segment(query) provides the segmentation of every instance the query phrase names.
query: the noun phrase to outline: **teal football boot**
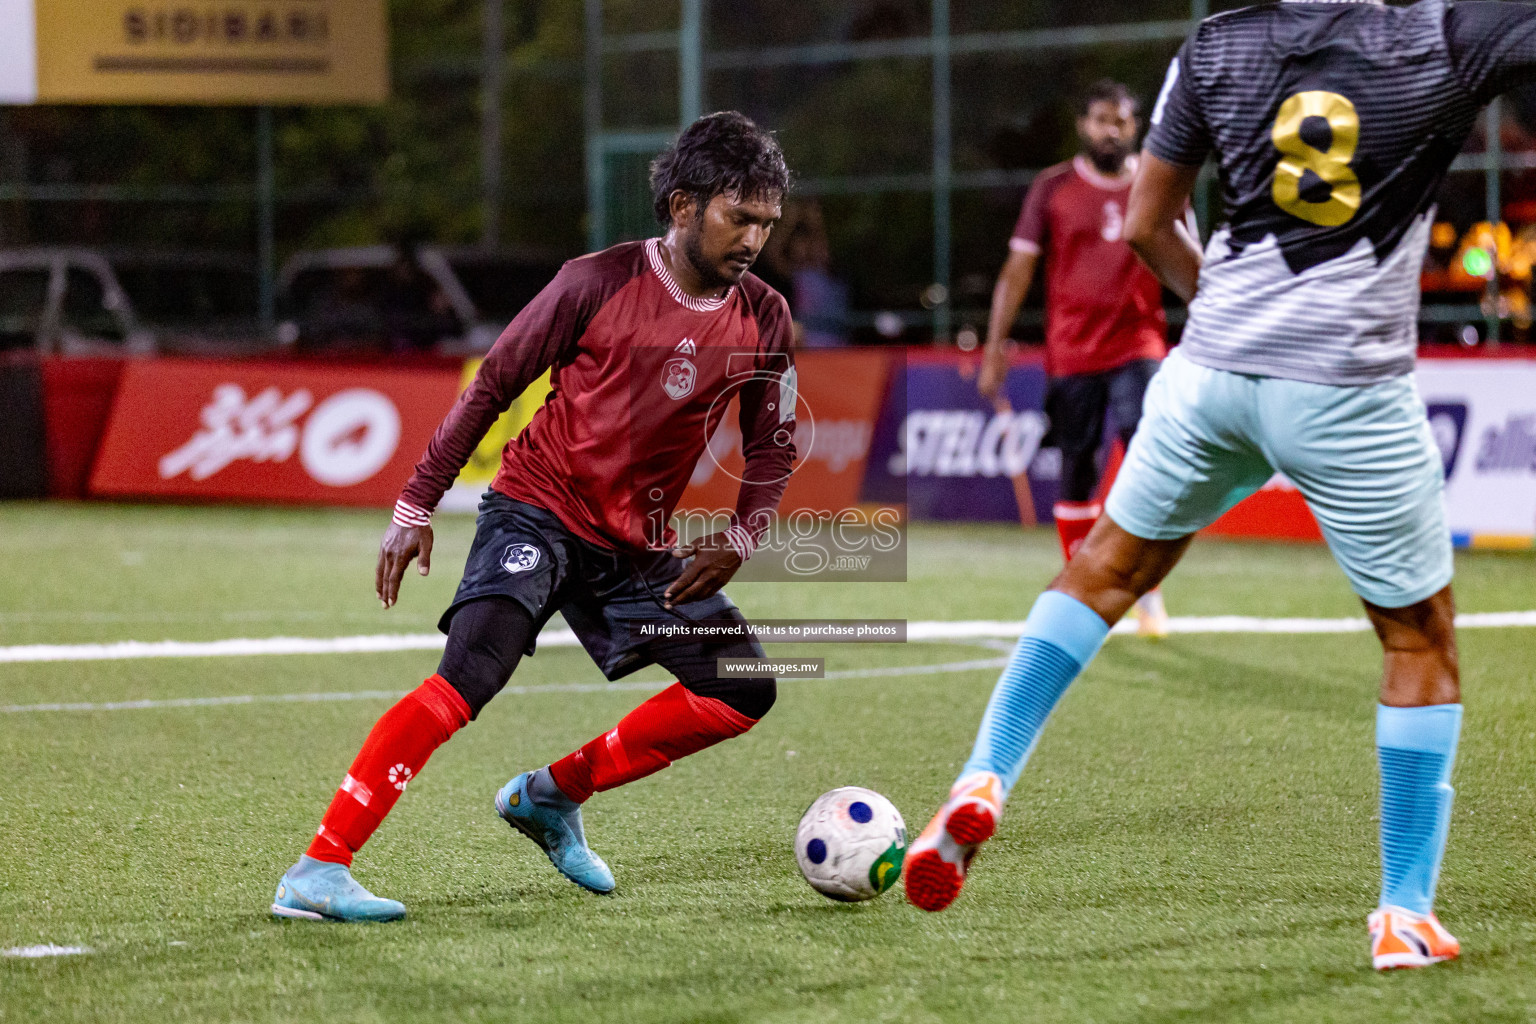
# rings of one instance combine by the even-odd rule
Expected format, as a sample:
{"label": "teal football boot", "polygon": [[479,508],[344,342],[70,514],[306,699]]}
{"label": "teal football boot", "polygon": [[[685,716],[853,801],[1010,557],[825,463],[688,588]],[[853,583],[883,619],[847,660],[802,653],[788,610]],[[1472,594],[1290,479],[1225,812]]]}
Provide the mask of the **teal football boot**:
{"label": "teal football boot", "polygon": [[307,920],[358,923],[393,921],[405,917],[406,909],[402,903],[374,896],[354,879],[346,866],[317,860],[305,855],[280,879],[271,909],[274,916]]}
{"label": "teal football boot", "polygon": [[612,892],[616,885],[613,875],[604,861],[587,847],[578,804],[567,812],[535,803],[528,792],[528,782],[533,773],[526,772],[510,780],[495,796],[495,807],[499,816],[538,845],[561,874],[574,883],[594,893],[605,894]]}

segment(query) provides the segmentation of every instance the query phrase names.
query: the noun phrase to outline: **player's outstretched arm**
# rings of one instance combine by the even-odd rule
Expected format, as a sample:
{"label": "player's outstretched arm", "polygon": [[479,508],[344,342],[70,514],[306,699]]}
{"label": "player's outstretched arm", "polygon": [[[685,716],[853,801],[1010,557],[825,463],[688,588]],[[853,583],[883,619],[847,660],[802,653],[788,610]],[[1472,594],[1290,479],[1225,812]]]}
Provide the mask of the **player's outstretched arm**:
{"label": "player's outstretched arm", "polygon": [[1166,162],[1149,152],[1144,152],[1133,186],[1128,206],[1124,237],[1162,284],[1188,303],[1195,295],[1201,264],[1201,251],[1182,225],[1189,199],[1200,170],[1200,166],[1183,166]]}
{"label": "player's outstretched arm", "polygon": [[419,560],[420,575],[429,574],[433,536],[430,521],[434,510],[498,417],[536,379],[570,353],[593,313],[605,300],[604,282],[590,261],[572,261],[520,312],[491,348],[472,381],[439,426],[397,503],[394,518],[382,541],[375,576],[376,593],[386,609],[396,604],[402,579],[411,560]]}
{"label": "player's outstretched arm", "polygon": [[977,383],[979,394],[990,403],[996,403],[1008,370],[1008,344],[1012,326],[1029,291],[1039,259],[1037,252],[1012,249],[999,275],[993,292],[987,338],[983,354],[983,360]]}
{"label": "player's outstretched arm", "polygon": [[385,609],[392,607],[397,601],[402,579],[410,563],[416,559],[419,563],[418,570],[421,576],[429,575],[431,554],[433,546],[433,532],[430,525],[406,527],[391,522],[382,540],[376,568],[376,593]]}

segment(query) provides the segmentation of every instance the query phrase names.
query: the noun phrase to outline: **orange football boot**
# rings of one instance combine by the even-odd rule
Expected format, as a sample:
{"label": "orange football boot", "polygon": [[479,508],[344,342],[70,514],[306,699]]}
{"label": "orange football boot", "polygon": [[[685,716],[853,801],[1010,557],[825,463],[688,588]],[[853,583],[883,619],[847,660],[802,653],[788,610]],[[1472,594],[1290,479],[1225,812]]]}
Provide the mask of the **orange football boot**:
{"label": "orange football boot", "polygon": [[1373,967],[1378,970],[1421,967],[1456,958],[1460,951],[1459,941],[1442,927],[1433,913],[1421,916],[1397,907],[1382,907],[1369,916],[1368,924],[1372,942]]}
{"label": "orange football boot", "polygon": [[909,901],[919,908],[934,912],[945,909],[958,895],[970,864],[979,846],[994,835],[1002,812],[1002,788],[999,778],[991,772],[978,772],[960,779],[953,787],[947,800],[910,848],[905,861],[905,889]]}

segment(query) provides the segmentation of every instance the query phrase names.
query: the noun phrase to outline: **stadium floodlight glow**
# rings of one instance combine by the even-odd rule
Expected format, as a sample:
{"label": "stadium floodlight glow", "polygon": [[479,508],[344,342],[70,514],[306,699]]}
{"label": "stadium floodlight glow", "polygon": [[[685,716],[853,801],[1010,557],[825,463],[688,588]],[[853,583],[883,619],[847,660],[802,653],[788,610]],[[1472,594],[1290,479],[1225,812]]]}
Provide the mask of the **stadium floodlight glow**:
{"label": "stadium floodlight glow", "polygon": [[1493,275],[1494,264],[1493,257],[1487,249],[1480,247],[1474,247],[1467,250],[1463,257],[1463,269],[1471,277],[1489,278]]}

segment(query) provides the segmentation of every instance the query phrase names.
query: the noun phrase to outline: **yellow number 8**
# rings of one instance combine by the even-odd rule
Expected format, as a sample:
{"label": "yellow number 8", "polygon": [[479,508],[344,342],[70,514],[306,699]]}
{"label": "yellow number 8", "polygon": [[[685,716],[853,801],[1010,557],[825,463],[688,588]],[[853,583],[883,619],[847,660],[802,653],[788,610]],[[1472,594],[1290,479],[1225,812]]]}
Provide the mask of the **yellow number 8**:
{"label": "yellow number 8", "polygon": [[[1274,201],[1282,210],[1310,223],[1329,228],[1345,224],[1357,214],[1361,201],[1361,187],[1359,179],[1350,165],[1358,145],[1360,125],[1359,116],[1352,102],[1342,95],[1325,91],[1307,91],[1291,95],[1281,106],[1272,130],[1272,141],[1282,155],[1275,171],[1272,192]],[[1301,126],[1307,117],[1321,117],[1327,121],[1331,130],[1331,143],[1326,150],[1317,149],[1301,138]],[[1301,197],[1302,176],[1307,169],[1331,187],[1331,195],[1326,200],[1315,202]]]}

